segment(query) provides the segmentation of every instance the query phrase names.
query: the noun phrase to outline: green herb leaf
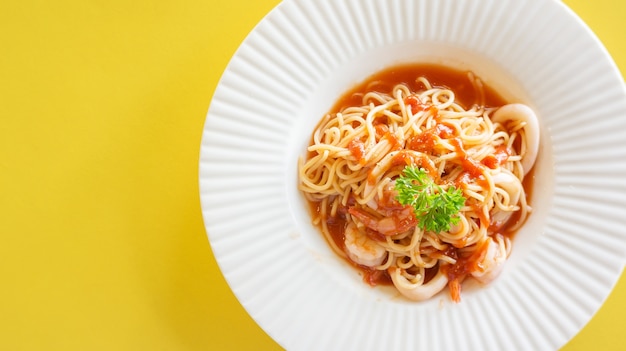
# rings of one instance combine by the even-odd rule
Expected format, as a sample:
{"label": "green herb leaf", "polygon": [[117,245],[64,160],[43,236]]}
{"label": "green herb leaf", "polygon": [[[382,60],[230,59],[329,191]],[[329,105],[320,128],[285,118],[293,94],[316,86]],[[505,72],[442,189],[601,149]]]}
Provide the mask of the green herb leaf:
{"label": "green herb leaf", "polygon": [[415,216],[421,229],[437,233],[450,230],[450,226],[458,223],[460,220],[458,213],[464,205],[465,201],[462,190],[454,187],[450,186],[445,190],[434,182],[425,169],[412,166],[406,166],[403,172],[403,175],[397,178],[395,184],[395,189],[397,193],[396,199],[403,205],[409,205],[413,208]]}

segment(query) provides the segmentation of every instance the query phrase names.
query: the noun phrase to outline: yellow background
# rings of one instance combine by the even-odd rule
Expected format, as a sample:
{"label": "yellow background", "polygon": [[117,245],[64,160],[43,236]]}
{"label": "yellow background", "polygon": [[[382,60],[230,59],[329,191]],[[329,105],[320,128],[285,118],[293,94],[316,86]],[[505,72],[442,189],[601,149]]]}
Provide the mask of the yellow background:
{"label": "yellow background", "polygon": [[[203,228],[198,191],[198,162],[202,128],[211,97],[222,71],[245,36],[279,0],[129,1],[111,0],[3,1],[0,5],[0,350],[276,350],[280,349],[249,317],[231,293],[219,271]],[[563,349],[567,350],[619,350],[626,340],[626,279],[624,275],[607,301],[587,326]],[[610,0],[567,0],[569,4],[597,34],[622,70],[626,73],[626,2]]]}

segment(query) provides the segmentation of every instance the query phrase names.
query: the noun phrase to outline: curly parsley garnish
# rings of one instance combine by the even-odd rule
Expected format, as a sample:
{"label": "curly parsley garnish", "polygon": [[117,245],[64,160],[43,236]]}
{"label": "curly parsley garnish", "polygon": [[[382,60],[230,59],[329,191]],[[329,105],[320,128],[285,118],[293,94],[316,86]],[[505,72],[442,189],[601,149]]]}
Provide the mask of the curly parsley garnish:
{"label": "curly parsley garnish", "polygon": [[398,194],[396,198],[402,205],[409,205],[413,208],[415,216],[421,229],[437,233],[450,230],[450,226],[458,223],[461,220],[457,214],[464,205],[465,201],[462,190],[454,187],[450,186],[445,190],[434,182],[425,169],[412,166],[408,166],[404,168],[403,175],[396,179],[395,188]]}

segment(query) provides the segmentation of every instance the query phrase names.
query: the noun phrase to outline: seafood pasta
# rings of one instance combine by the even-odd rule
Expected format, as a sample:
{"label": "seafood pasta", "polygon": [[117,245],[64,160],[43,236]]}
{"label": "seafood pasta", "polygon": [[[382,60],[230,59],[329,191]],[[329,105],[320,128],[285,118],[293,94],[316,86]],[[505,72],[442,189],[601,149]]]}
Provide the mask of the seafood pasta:
{"label": "seafood pasta", "polygon": [[507,104],[470,72],[461,72],[434,65],[411,65],[396,67],[376,74],[346,94],[315,128],[306,156],[299,163],[299,188],[311,205],[313,220],[335,252],[362,270],[365,281],[371,285],[392,284],[403,296],[416,301],[428,299],[448,287],[452,300],[459,303],[462,281],[467,278],[489,283],[498,275],[512,248],[512,234],[522,225],[529,214],[527,179],[538,153],[539,131],[536,115],[528,106],[517,103]]}

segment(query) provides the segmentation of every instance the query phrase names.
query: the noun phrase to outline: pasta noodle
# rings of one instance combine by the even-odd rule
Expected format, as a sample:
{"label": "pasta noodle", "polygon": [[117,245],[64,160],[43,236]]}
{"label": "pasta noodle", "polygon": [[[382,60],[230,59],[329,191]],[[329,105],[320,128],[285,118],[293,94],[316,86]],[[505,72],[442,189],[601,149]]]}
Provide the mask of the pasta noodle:
{"label": "pasta noodle", "polygon": [[[488,106],[484,84],[470,72],[461,74],[473,96],[472,103],[460,103],[456,90],[432,82],[422,73],[436,68],[429,66],[414,66],[409,71],[415,74],[412,81],[387,84],[378,80],[371,81],[362,91],[351,94],[351,102],[324,116],[313,132],[306,156],[299,161],[299,188],[313,208],[313,221],[336,253],[362,269],[369,285],[392,283],[403,296],[416,301],[430,298],[448,286],[451,298],[456,302],[460,301],[461,282],[468,276],[487,284],[497,276],[511,251],[511,234],[519,228],[530,213],[524,180],[533,164],[538,150],[538,129],[535,114],[525,105]],[[436,232],[422,228],[412,207],[398,202],[397,180],[408,166],[420,167],[442,189],[461,189],[464,201],[453,224],[446,231]]]}

